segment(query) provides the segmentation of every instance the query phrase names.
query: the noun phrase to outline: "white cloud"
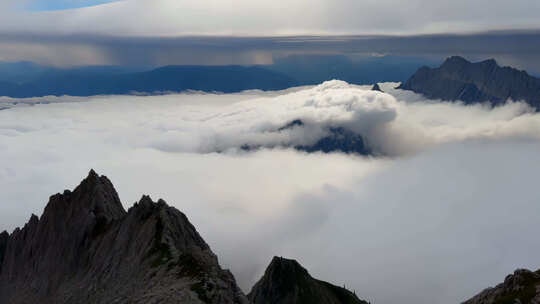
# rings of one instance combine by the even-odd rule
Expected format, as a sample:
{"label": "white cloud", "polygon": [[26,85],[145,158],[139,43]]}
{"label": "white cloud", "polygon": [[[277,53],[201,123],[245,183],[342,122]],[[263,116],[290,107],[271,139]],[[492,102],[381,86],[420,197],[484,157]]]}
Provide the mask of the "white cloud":
{"label": "white cloud", "polygon": [[349,0],[298,0],[288,1],[286,7],[280,2],[267,0],[259,1],[237,0],[233,1],[153,0],[130,0],[73,10],[52,12],[5,14],[1,26],[6,31],[27,31],[70,34],[77,33],[97,33],[109,35],[281,35],[323,34],[424,33],[473,31],[515,28],[536,28],[540,25],[536,13],[540,8],[540,4],[533,0],[502,1],[484,0],[470,1],[462,0],[449,2],[445,1],[411,0],[405,4],[394,0],[365,0],[361,1]]}
{"label": "white cloud", "polygon": [[[23,224],[31,213],[41,214],[49,195],[75,186],[91,167],[110,177],[127,207],[143,194],[161,197],[187,214],[227,267],[231,268],[244,289],[248,289],[263,271],[271,256],[280,255],[297,258],[318,277],[356,289],[358,294],[378,303],[455,303],[498,281],[515,268],[540,266],[536,254],[540,248],[536,236],[540,223],[536,189],[540,144],[540,115],[533,112],[523,103],[511,103],[498,108],[434,102],[390,88],[393,84],[383,85],[392,95],[369,91],[362,87],[335,81],[315,87],[268,93],[254,92],[226,95],[196,93],[160,96],[51,97],[19,100],[6,98],[0,99],[0,107],[12,107],[0,112],[0,229],[12,229]],[[375,158],[334,154],[307,154],[286,149],[266,149],[251,154],[234,150],[246,142],[272,146],[282,143],[294,144],[323,135],[324,126],[337,125],[353,128],[385,154],[396,157]],[[288,132],[276,132],[277,128],[299,117],[311,126]],[[222,154],[210,152],[233,148]]]}

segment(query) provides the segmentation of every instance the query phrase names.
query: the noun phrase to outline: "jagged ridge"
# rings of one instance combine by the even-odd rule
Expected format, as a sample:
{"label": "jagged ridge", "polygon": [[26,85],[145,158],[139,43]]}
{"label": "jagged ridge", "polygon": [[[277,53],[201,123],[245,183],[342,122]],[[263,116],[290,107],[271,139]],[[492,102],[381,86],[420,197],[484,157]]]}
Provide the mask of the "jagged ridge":
{"label": "jagged ridge", "polygon": [[[56,304],[79,303],[234,303],[246,304],[250,302],[238,287],[232,274],[219,266],[218,259],[184,214],[161,200],[155,202],[148,196],[144,196],[126,212],[112,184],[107,177],[98,175],[93,169],[75,190],[52,195],[40,219],[34,214],[22,229],[17,228],[11,235],[6,232],[0,233],[0,298],[3,303],[14,304],[33,303]],[[358,299],[355,294],[347,290],[313,278],[297,261],[280,258],[274,258],[266,271],[265,275],[255,286],[249,296],[253,303],[317,303],[322,304],[367,303]]]}
{"label": "jagged ridge", "polygon": [[540,111],[540,79],[530,76],[526,72],[508,67],[501,67],[492,59],[476,63],[472,63],[459,56],[449,57],[439,68],[422,67],[399,88],[422,94],[429,98],[453,101],[460,100],[466,103],[489,102],[494,105],[498,105],[504,103],[509,99],[516,101],[524,100]]}
{"label": "jagged ridge", "polygon": [[246,303],[247,300],[238,287],[231,273],[220,268],[217,258],[183,213],[169,206],[161,199],[156,204],[146,195],[126,213],[109,179],[91,171],[87,178],[72,192],[68,191],[51,197],[41,219],[34,215],[22,229],[17,229],[10,235],[3,232],[0,236],[0,297],[8,303],[223,303]]}
{"label": "jagged ridge", "polygon": [[540,270],[534,272],[524,269],[519,269],[514,272],[514,274],[508,275],[502,283],[493,288],[488,288],[462,304],[536,304],[540,303]]}

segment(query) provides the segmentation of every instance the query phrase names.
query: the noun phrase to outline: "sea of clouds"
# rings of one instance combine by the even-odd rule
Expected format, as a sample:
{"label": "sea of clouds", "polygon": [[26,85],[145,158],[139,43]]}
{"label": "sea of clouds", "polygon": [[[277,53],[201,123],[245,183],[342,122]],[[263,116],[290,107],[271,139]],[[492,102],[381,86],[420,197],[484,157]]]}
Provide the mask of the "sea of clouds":
{"label": "sea of clouds", "polygon": [[[355,290],[359,296],[375,303],[457,303],[502,280],[506,274],[519,267],[540,268],[538,233],[540,229],[540,209],[538,187],[540,166],[540,116],[524,103],[512,102],[498,108],[427,100],[416,94],[395,89],[396,83],[381,84],[385,94],[336,80],[318,86],[297,88],[279,92],[254,91],[235,94],[190,93],[158,96],[49,97],[29,99],[0,98],[0,175],[0,230],[10,230],[23,225],[32,213],[41,214],[49,196],[75,186],[93,168],[113,181],[126,208],[145,194],[164,199],[187,215],[220,258],[221,264],[231,270],[247,293],[274,255],[296,258],[317,277]],[[299,152],[289,147],[312,144],[328,134],[328,127],[342,127],[360,134],[375,153],[371,156]],[[305,125],[282,129],[297,118]],[[258,151],[242,151],[244,145],[260,146]]]}

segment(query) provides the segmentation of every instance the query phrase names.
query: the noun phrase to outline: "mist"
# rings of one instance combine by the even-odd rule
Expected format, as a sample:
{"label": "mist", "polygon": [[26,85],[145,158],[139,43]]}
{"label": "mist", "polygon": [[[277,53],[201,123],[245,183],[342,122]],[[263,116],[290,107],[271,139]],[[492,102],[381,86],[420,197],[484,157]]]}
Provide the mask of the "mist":
{"label": "mist", "polygon": [[[0,143],[0,213],[3,219],[0,230],[10,230],[23,225],[32,213],[40,215],[50,195],[75,187],[92,167],[112,180],[126,208],[146,194],[163,199],[186,214],[219,257],[221,265],[231,269],[242,288],[248,292],[274,255],[298,259],[315,277],[354,289],[360,297],[375,303],[457,303],[504,279],[505,275],[520,267],[539,268],[537,233],[540,228],[540,208],[536,186],[540,163],[540,115],[524,103],[511,101],[500,107],[433,101],[412,93],[394,89],[397,83],[380,84],[386,93],[370,91],[368,86],[358,86],[332,80],[318,86],[297,88],[279,92],[250,91],[238,94],[207,94],[195,92],[160,96],[49,97],[28,99],[1,98],[0,104]],[[325,135],[324,130],[330,126],[342,126],[361,134],[377,153],[371,156],[298,152],[290,147],[315,141]],[[295,119],[302,119],[306,126],[285,130],[278,129]],[[262,148],[248,153],[240,148],[246,144],[258,145]]]}

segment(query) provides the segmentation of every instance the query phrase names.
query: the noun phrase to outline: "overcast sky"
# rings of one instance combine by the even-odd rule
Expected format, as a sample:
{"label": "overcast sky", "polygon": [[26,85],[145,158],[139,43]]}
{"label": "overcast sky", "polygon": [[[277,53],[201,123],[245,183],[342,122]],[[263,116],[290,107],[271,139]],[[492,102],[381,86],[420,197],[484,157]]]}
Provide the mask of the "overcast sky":
{"label": "overcast sky", "polygon": [[[271,64],[275,58],[298,54],[342,54],[355,56],[361,54],[423,56],[440,61],[451,55],[462,55],[471,60],[494,58],[500,63],[526,70],[534,74],[540,74],[540,19],[536,16],[540,8],[540,2],[533,0],[502,1],[498,0],[461,0],[451,1],[411,0],[406,2],[394,0],[292,0],[285,3],[272,0],[237,0],[233,1],[215,0],[131,0],[117,1],[95,0],[0,0],[0,62],[31,61],[41,64],[54,66],[111,65],[161,66],[179,64],[242,65]],[[309,38],[297,35],[324,35]],[[330,37],[326,35],[357,35]],[[294,36],[285,38],[281,35]]]}
{"label": "overcast sky", "polygon": [[[64,34],[83,33],[96,33],[108,35],[161,36],[194,35],[256,35],[341,34],[403,34],[468,32],[500,29],[539,28],[540,1],[532,0],[507,1],[503,0],[456,0],[452,1],[428,0],[410,0],[405,2],[396,0],[293,0],[285,2],[270,0],[212,0],[128,0],[97,5],[104,0],[33,0],[17,1],[9,0],[5,6],[13,6],[8,10],[3,10],[0,26],[4,31],[17,31]],[[82,6],[89,7],[67,9]]]}

